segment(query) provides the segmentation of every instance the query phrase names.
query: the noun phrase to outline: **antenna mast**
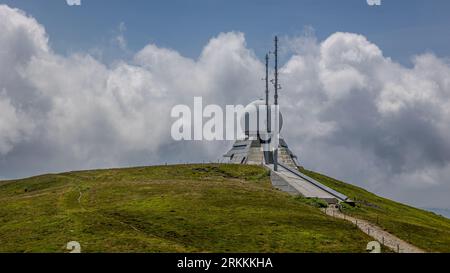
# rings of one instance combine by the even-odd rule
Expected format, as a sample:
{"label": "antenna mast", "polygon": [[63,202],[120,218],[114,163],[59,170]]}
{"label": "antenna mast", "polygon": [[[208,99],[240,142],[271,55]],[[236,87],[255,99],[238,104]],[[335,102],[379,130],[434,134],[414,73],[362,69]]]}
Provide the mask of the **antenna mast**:
{"label": "antenna mast", "polygon": [[274,84],[275,90],[275,105],[278,105],[278,91],[279,87],[278,80],[278,38],[276,35],[275,40],[275,53],[274,51],[275,57],[275,80]]}
{"label": "antenna mast", "polygon": [[274,51],[275,57],[275,79],[274,83],[275,95],[275,109],[276,113],[275,118],[275,133],[276,133],[274,141],[275,141],[275,146],[273,158],[274,160],[274,171],[278,171],[278,159],[279,137],[279,118],[278,97],[278,91],[279,87],[278,78],[278,38],[279,37],[275,36],[275,53]]}
{"label": "antenna mast", "polygon": [[267,128],[267,132],[270,132],[270,121],[269,102],[269,54],[266,54],[265,61],[266,59],[266,74],[265,78],[266,86],[266,106],[267,118],[266,116],[267,125],[266,130]]}

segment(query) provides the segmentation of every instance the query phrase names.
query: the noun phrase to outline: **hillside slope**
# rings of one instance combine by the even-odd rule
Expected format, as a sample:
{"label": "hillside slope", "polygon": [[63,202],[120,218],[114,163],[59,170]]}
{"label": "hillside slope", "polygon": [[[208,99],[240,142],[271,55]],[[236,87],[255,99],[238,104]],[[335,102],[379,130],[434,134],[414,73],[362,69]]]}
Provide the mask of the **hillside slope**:
{"label": "hillside slope", "polygon": [[450,252],[450,220],[434,213],[418,209],[383,198],[377,196],[363,189],[337,180],[308,170],[300,169],[301,172],[346,195],[357,202],[357,207],[344,206],[343,213],[367,220],[383,228],[387,231],[408,242],[428,252]]}
{"label": "hillside slope", "polygon": [[272,189],[267,171],[260,167],[228,165],[182,165],[178,166],[147,167],[126,169],[86,171],[49,175],[14,181],[0,182],[0,252],[64,252],[67,241],[80,241],[83,252],[364,252],[367,244],[371,239],[349,223],[326,216],[314,207],[315,201],[296,198]]}

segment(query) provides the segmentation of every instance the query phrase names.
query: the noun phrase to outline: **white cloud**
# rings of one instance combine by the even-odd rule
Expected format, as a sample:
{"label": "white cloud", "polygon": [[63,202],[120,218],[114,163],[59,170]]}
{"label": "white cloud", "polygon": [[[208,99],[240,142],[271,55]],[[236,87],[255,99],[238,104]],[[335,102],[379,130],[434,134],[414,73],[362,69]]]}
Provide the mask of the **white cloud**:
{"label": "white cloud", "polygon": [[[285,101],[292,117],[296,111],[300,113],[299,118],[290,121],[290,128],[297,128],[294,132],[286,132],[298,150],[302,151],[304,162],[309,167],[327,172],[332,175],[351,180],[384,192],[393,184],[400,184],[402,189],[417,188],[428,189],[446,185],[450,183],[439,174],[450,167],[450,128],[449,117],[450,87],[449,82],[450,66],[442,60],[431,54],[415,56],[413,68],[404,67],[383,56],[379,48],[360,35],[345,33],[336,33],[321,43],[317,43],[315,49],[308,45],[309,49],[293,56],[287,64],[282,77],[287,88],[285,96],[291,98]],[[298,102],[291,99],[298,98]]]}
{"label": "white cloud", "polygon": [[125,23],[123,22],[121,22],[118,27],[117,33],[115,37],[114,42],[118,45],[120,49],[126,52],[128,52],[128,45],[125,37],[125,33],[127,29]]}
{"label": "white cloud", "polygon": [[25,116],[11,104],[11,100],[6,96],[4,91],[0,95],[0,156],[8,154],[12,150],[14,146],[23,141],[27,140],[27,138],[30,134],[33,128],[29,121],[27,117]]}
{"label": "white cloud", "polygon": [[[7,177],[22,176],[44,172],[75,169],[210,160],[219,158],[227,150],[227,143],[177,143],[170,139],[171,118],[170,111],[174,104],[192,104],[193,96],[203,96],[206,104],[243,104],[263,96],[264,84],[261,80],[264,72],[262,61],[247,48],[244,35],[238,32],[222,33],[210,40],[197,60],[184,57],[176,51],[150,44],[135,54],[131,61],[119,61],[109,67],[85,52],[63,57],[51,51],[44,28],[22,12],[0,4],[0,79],[0,172]],[[286,120],[286,138],[305,166],[353,182],[393,197],[416,203],[424,201],[405,199],[404,192],[428,192],[440,196],[438,192],[449,189],[448,175],[450,166],[450,65],[432,54],[416,55],[412,69],[405,67],[384,56],[381,49],[359,34],[337,33],[320,42],[310,34],[288,40],[288,48],[293,49],[293,54],[282,68],[280,77],[283,84],[281,101]],[[435,201],[450,207],[449,202],[441,198]]]}
{"label": "white cloud", "polygon": [[[0,9],[2,29],[7,30],[0,38],[0,43],[7,54],[1,55],[0,67],[9,69],[1,72],[0,88],[6,90],[2,98],[1,134],[0,139],[3,164],[0,169],[7,171],[9,176],[18,176],[63,169],[105,167],[118,165],[147,164],[169,161],[183,162],[202,159],[213,160],[219,158],[225,149],[223,145],[207,144],[201,150],[197,144],[181,146],[170,139],[170,129],[173,121],[170,117],[170,109],[178,103],[192,103],[194,95],[202,95],[207,103],[213,103],[219,98],[232,103],[238,97],[244,97],[247,102],[257,91],[262,65],[245,46],[245,39],[242,33],[226,33],[212,39],[198,60],[187,59],[174,50],[149,45],[134,55],[131,62],[120,61],[111,66],[107,66],[88,54],[83,53],[61,56],[49,50],[47,36],[43,27],[23,13],[3,5]],[[11,165],[29,160],[40,153],[44,159],[29,169]],[[35,125],[36,130],[24,130],[23,124]],[[25,143],[25,133],[30,141]]]}

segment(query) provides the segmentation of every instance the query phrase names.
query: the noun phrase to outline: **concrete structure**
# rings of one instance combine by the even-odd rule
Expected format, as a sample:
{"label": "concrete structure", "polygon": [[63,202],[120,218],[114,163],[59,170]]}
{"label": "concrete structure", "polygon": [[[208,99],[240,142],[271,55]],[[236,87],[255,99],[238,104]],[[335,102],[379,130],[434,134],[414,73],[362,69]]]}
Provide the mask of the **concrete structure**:
{"label": "concrete structure", "polygon": [[298,169],[299,165],[297,156],[290,150],[285,140],[279,136],[283,126],[283,116],[279,110],[278,101],[278,91],[281,87],[278,82],[278,39],[275,37],[275,72],[274,87],[275,91],[274,102],[274,107],[270,107],[269,102],[269,83],[268,74],[269,56],[266,54],[266,99],[252,102],[245,109],[243,114],[240,118],[240,124],[244,124],[243,132],[244,139],[236,141],[228,153],[224,155],[228,162],[232,164],[244,164],[263,165],[271,170],[271,175],[272,183],[274,187],[289,193],[303,196],[307,198],[319,198],[331,204],[335,204],[341,202],[352,202],[348,197],[338,192],[299,172]]}
{"label": "concrete structure", "polygon": [[[245,117],[241,120],[241,124],[245,124],[243,130],[245,130],[245,139],[236,141],[228,153],[223,156],[227,158],[227,163],[238,164],[263,165],[270,169],[272,182],[274,187],[283,191],[296,195],[300,195],[307,198],[319,198],[331,204],[335,204],[339,202],[347,202],[350,200],[345,196],[327,187],[315,180],[306,176],[298,171],[299,164],[297,156],[292,152],[284,139],[280,138],[278,142],[279,144],[278,149],[279,153],[278,160],[278,170],[274,168],[273,152],[267,152],[268,143],[262,139],[272,139],[274,136],[266,137],[266,128],[260,128],[260,124],[264,124],[266,121],[266,115],[260,115],[265,111],[258,111],[258,108],[264,106],[264,101],[259,100],[252,103],[245,108]],[[252,115],[255,119],[256,123],[252,125],[248,122]],[[283,124],[282,116],[280,114],[280,132]],[[276,148],[271,147],[272,151]],[[264,120],[260,123],[260,119]]]}
{"label": "concrete structure", "polygon": [[273,164],[266,167],[268,167],[271,171],[271,177],[272,185],[276,188],[283,191],[287,192],[293,195],[299,195],[308,198],[318,198],[323,200],[330,204],[336,204],[340,201],[336,197],[306,180],[292,173],[288,170],[280,166],[279,170],[277,172],[273,170]]}
{"label": "concrete structure", "polygon": [[[230,151],[223,156],[228,159],[227,160],[228,163],[237,164],[262,165],[266,163],[265,157],[263,149],[263,145],[260,140],[251,140],[242,140],[236,141]],[[280,139],[279,152],[280,150],[279,160],[281,163],[295,169],[295,168],[299,167],[298,163],[298,159],[296,155],[290,150],[287,144],[284,139]],[[271,160],[270,158],[267,160],[270,165]],[[270,157],[270,153],[268,156]]]}

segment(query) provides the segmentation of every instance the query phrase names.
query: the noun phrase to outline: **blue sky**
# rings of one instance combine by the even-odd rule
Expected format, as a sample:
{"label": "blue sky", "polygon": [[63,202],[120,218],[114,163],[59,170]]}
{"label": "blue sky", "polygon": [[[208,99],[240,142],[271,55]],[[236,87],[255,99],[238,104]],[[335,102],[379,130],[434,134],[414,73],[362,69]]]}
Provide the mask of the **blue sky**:
{"label": "blue sky", "polygon": [[[426,52],[432,52],[441,57],[450,56],[449,40],[450,36],[450,0],[383,0],[380,7],[371,7],[363,0],[345,0],[340,1],[322,0],[285,0],[281,1],[271,0],[169,0],[159,1],[137,0],[130,1],[116,0],[82,0],[82,7],[69,7],[64,0],[1,0],[0,2],[22,9],[33,16],[46,27],[53,48],[59,53],[78,51],[87,51],[97,47],[108,47],[113,36],[117,33],[119,24],[124,21],[127,29],[125,34],[130,50],[136,52],[150,42],[163,47],[173,48],[187,57],[196,57],[210,38],[220,33],[234,30],[244,32],[249,48],[253,49],[257,55],[263,56],[266,50],[270,48],[273,35],[288,36],[301,35],[305,26],[313,27],[320,41],[336,31],[342,31],[360,33],[379,46],[386,55],[403,64],[409,65],[411,56]],[[114,51],[105,50],[108,59],[115,59]]]}

